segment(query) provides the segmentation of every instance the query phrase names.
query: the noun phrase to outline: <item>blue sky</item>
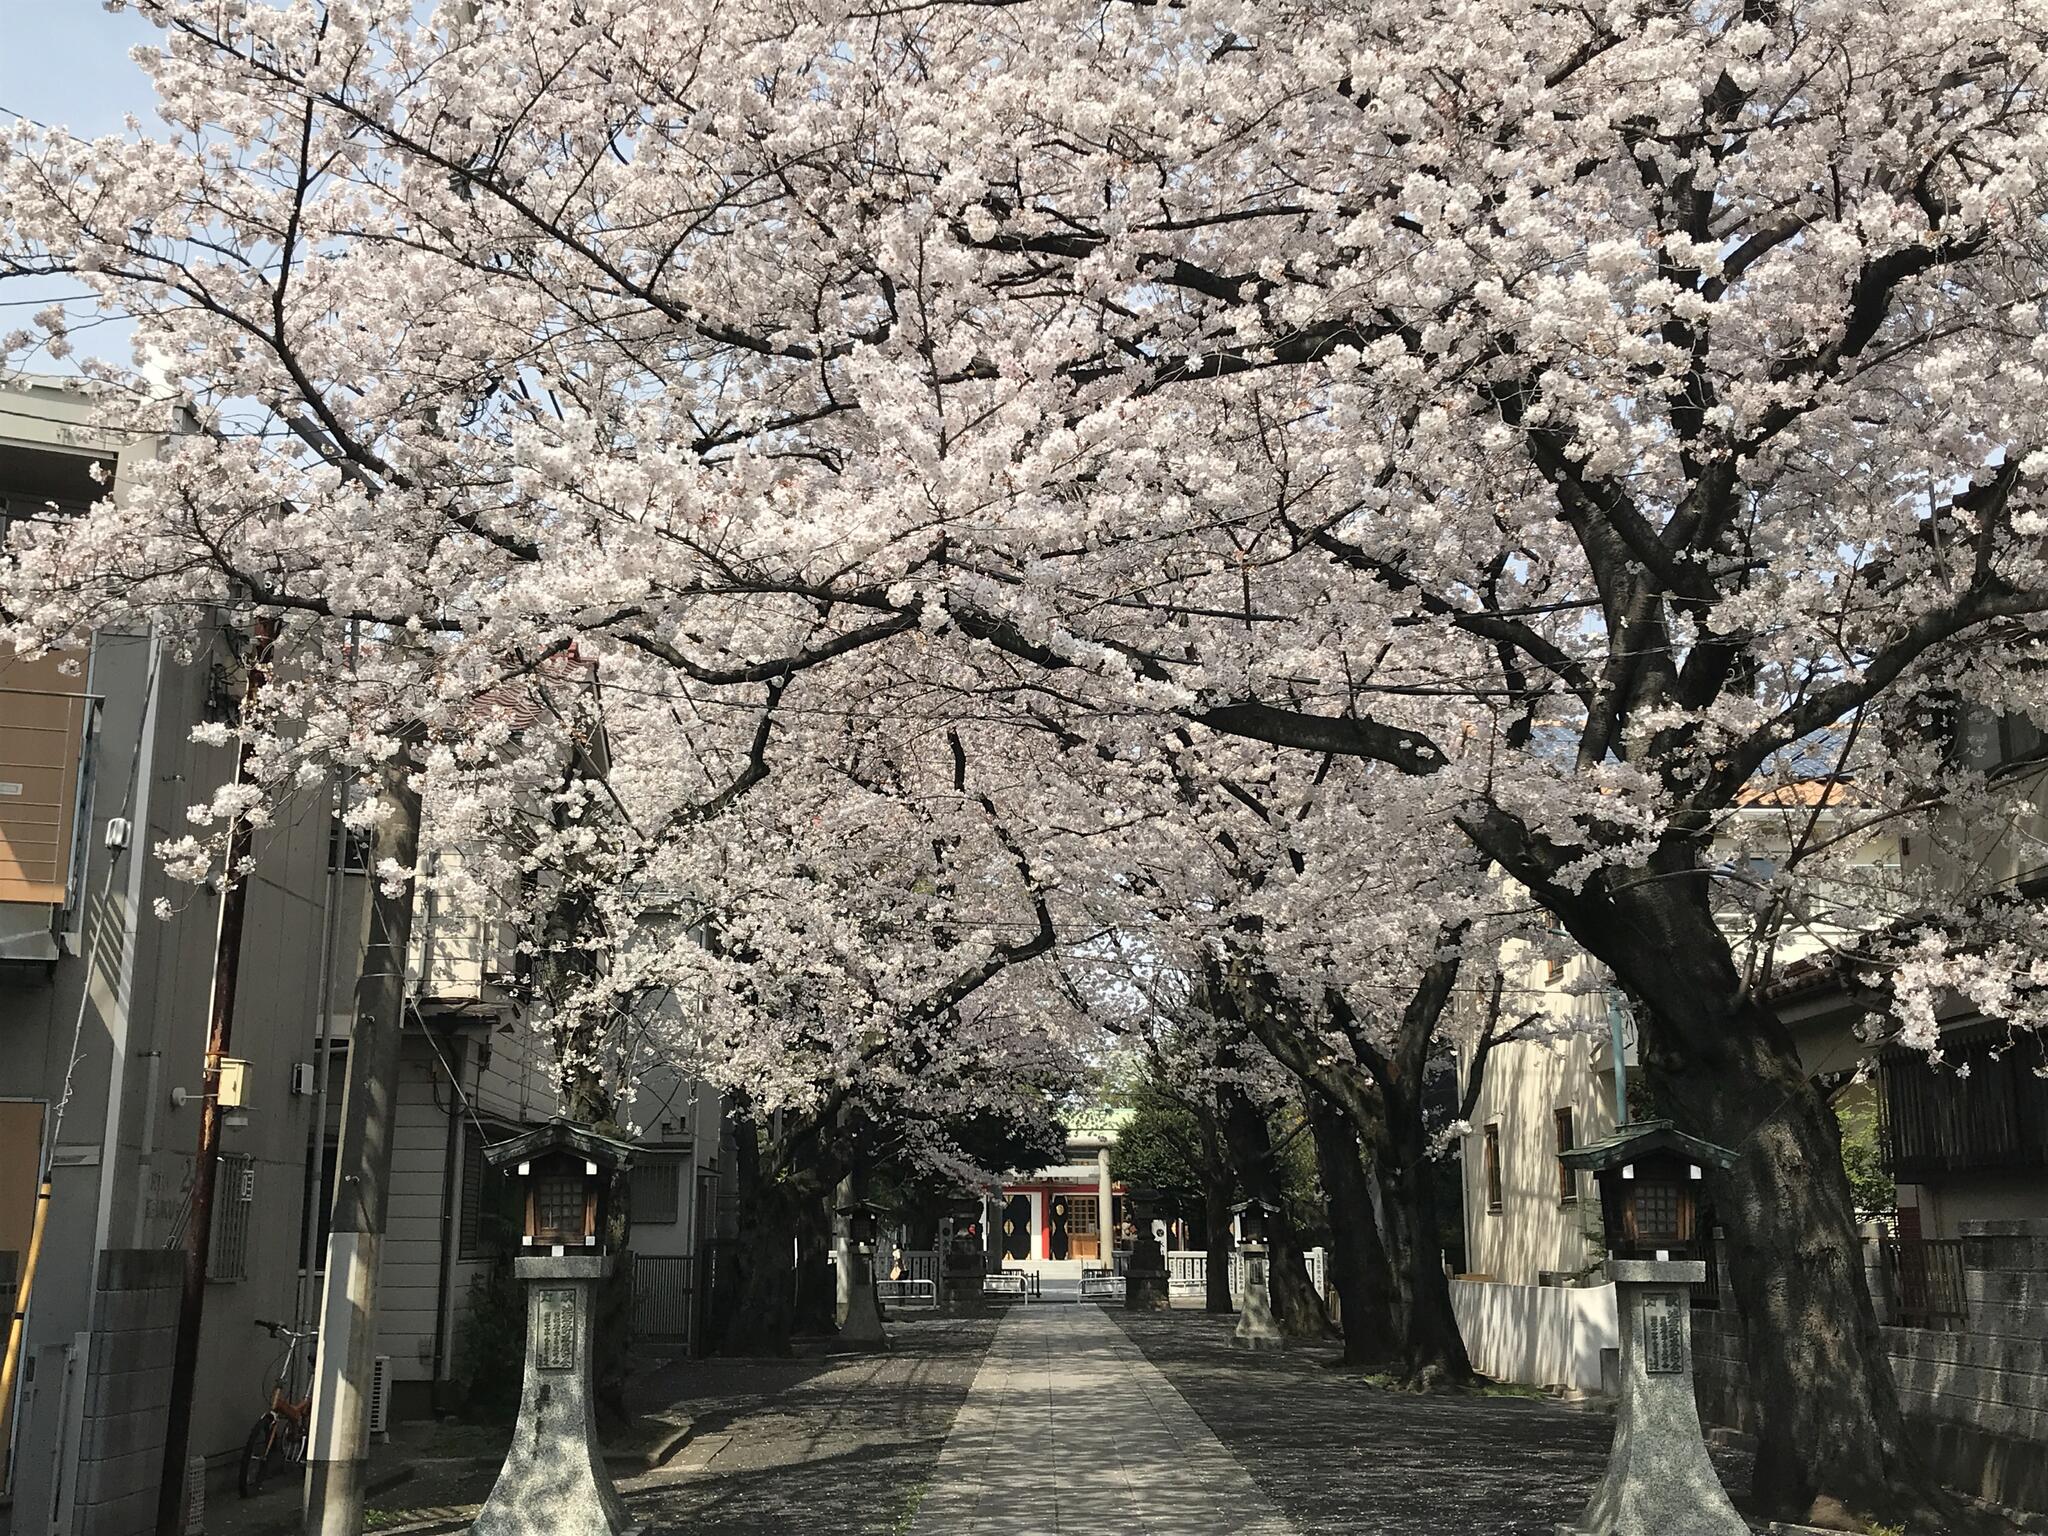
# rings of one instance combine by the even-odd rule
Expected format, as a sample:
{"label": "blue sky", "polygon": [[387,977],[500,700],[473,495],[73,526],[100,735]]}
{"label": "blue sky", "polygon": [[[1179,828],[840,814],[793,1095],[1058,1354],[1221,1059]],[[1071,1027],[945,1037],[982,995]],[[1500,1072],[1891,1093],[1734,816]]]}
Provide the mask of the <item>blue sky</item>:
{"label": "blue sky", "polygon": [[0,0],[0,106],[87,136],[119,131],[126,112],[153,123],[153,96],[147,79],[126,56],[133,47],[157,38],[157,30],[132,12],[108,13],[97,0]]}
{"label": "blue sky", "polygon": [[[108,13],[97,0],[0,0],[0,108],[89,137],[122,131],[124,115],[132,114],[154,128],[154,95],[147,78],[127,56],[136,45],[154,42],[157,30],[132,12]],[[0,333],[9,330],[42,305],[78,291],[73,282],[16,279],[0,283]],[[79,350],[126,361],[128,325],[119,322],[86,329],[74,337]],[[39,354],[26,363],[37,372],[71,372],[73,367]],[[72,306],[74,320],[87,319],[82,306]]]}

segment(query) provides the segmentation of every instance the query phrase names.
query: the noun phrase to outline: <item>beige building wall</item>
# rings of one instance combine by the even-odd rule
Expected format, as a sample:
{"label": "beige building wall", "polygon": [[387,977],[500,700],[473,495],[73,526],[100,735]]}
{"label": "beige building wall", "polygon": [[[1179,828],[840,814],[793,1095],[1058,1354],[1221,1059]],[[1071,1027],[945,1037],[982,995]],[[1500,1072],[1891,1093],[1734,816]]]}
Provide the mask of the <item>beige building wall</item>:
{"label": "beige building wall", "polygon": [[[1535,1286],[1544,1275],[1580,1275],[1604,1258],[1597,1198],[1589,1176],[1560,1169],[1558,1113],[1570,1112],[1572,1145],[1583,1145],[1610,1134],[1615,1124],[1611,1032],[1605,990],[1584,990],[1597,984],[1598,968],[1582,955],[1555,965],[1516,944],[1507,952],[1503,1012],[1531,1018],[1514,1037],[1492,1048],[1462,1150],[1468,1273],[1505,1284]],[[1461,1079],[1470,1080],[1470,1047],[1461,1060]],[[1497,1167],[1498,1203],[1489,1174],[1489,1157]]]}

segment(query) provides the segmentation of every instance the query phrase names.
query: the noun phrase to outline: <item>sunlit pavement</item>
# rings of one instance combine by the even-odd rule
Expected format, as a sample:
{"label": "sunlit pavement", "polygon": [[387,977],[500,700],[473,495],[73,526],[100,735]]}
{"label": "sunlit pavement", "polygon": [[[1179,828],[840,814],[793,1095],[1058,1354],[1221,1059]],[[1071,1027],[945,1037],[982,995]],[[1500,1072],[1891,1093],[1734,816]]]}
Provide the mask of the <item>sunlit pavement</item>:
{"label": "sunlit pavement", "polygon": [[1051,1536],[1055,1533],[1115,1531],[1163,1536],[1297,1536],[1191,1407],[1098,1306],[1039,1304],[1009,1310],[955,1421],[911,1530],[913,1536]]}

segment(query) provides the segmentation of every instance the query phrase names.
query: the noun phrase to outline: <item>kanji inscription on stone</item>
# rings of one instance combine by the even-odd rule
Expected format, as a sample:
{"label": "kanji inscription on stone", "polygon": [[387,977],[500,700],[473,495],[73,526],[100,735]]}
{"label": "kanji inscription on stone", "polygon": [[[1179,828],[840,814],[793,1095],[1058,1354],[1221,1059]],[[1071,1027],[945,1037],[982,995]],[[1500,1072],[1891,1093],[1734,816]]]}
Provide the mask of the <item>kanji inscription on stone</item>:
{"label": "kanji inscription on stone", "polygon": [[1683,1322],[1680,1295],[1672,1292],[1648,1292],[1641,1297],[1639,1340],[1646,1374],[1682,1374],[1685,1368]]}
{"label": "kanji inscription on stone", "polygon": [[537,1369],[550,1371],[569,1371],[577,1368],[578,1322],[575,1291],[567,1288],[550,1288],[537,1291],[535,1313],[536,1338],[535,1355]]}

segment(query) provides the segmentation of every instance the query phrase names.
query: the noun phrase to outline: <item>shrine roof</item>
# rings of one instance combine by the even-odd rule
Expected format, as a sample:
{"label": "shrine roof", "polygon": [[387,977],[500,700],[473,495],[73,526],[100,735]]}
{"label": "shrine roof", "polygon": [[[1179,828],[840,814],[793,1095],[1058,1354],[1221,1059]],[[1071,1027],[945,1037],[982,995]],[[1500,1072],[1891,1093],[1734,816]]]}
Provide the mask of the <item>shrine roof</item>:
{"label": "shrine roof", "polygon": [[1608,1137],[1559,1154],[1559,1161],[1568,1168],[1597,1171],[1631,1163],[1658,1152],[1668,1152],[1699,1164],[1725,1170],[1734,1167],[1735,1152],[1677,1130],[1669,1120],[1649,1120],[1622,1125]]}
{"label": "shrine roof", "polygon": [[635,1150],[632,1144],[604,1135],[589,1127],[557,1117],[527,1129],[507,1140],[497,1142],[485,1148],[485,1157],[490,1166],[501,1169],[557,1152],[575,1156],[609,1170],[623,1169],[630,1166]]}

